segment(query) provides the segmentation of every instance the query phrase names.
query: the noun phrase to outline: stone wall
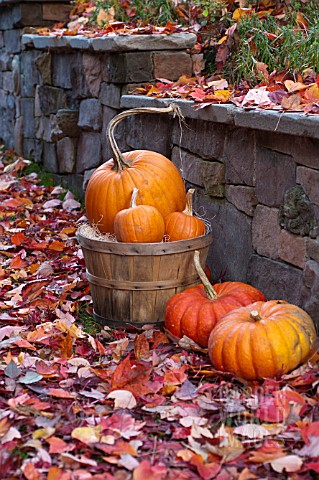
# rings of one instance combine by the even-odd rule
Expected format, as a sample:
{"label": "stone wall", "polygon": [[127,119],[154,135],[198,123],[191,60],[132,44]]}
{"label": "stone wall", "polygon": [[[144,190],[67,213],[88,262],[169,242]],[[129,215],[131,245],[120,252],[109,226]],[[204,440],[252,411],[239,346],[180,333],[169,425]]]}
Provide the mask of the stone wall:
{"label": "stone wall", "polygon": [[[108,123],[120,110],[121,96],[137,85],[153,81],[159,77],[174,80],[183,74],[192,74],[192,63],[188,48],[194,45],[197,37],[193,34],[111,36],[88,38],[84,36],[70,36],[52,37],[25,33],[22,38],[23,49],[17,57],[18,71],[16,75],[19,90],[12,85],[11,95],[13,100],[19,98],[20,112],[12,112],[9,125],[0,129],[0,135],[9,146],[13,146],[16,151],[43,164],[46,170],[55,174],[61,182],[80,195],[83,194],[83,185],[94,168],[111,157],[111,153],[105,136]],[[3,91],[6,108],[6,116],[9,117],[8,94]],[[121,148],[128,148],[126,142],[121,140]],[[9,136],[15,123],[14,138]],[[125,139],[119,128],[118,136]]]}
{"label": "stone wall", "polygon": [[[34,2],[26,1],[0,0],[0,137],[9,147],[14,148],[20,153],[24,152],[22,129],[28,136],[32,127],[32,123],[23,125],[23,116],[32,113],[32,105],[29,100],[33,94],[33,84],[38,81],[38,74],[32,67],[30,59],[23,50],[21,39],[23,33],[36,27],[45,27],[66,19],[71,9],[70,2],[66,0],[41,0]],[[31,149],[26,140],[26,154]]]}

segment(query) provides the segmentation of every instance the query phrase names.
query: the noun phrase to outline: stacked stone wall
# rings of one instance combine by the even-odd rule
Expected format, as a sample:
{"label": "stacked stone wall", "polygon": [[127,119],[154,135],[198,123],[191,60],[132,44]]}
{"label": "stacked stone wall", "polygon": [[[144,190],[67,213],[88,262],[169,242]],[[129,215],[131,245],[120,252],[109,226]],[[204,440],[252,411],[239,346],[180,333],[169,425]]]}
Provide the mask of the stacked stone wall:
{"label": "stacked stone wall", "polygon": [[[32,151],[29,140],[33,136],[34,128],[33,114],[34,108],[34,92],[35,86],[39,81],[39,76],[32,62],[39,55],[34,51],[31,58],[25,54],[21,40],[22,34],[37,27],[48,27],[59,21],[66,20],[71,9],[70,2],[63,0],[41,0],[37,2],[1,0],[0,5],[0,137],[9,147],[14,148],[20,153]],[[31,118],[30,123],[22,121],[26,115]]]}

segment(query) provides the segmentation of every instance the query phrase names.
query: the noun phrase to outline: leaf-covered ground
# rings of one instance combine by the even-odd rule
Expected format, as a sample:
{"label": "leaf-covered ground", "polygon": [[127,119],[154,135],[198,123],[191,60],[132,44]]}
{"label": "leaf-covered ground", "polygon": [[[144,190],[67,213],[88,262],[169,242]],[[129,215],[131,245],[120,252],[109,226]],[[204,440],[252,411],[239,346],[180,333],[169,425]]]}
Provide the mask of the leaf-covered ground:
{"label": "leaf-covered ground", "polygon": [[223,480],[278,479],[307,480],[318,478],[319,470],[319,407],[318,396],[319,374],[316,356],[306,365],[281,379],[268,379],[261,383],[246,383],[215,372],[209,364],[206,353],[192,349],[187,343],[176,346],[160,329],[135,332],[111,330],[107,327],[87,330],[91,304],[83,257],[76,239],[76,231],[85,214],[73,195],[59,187],[44,187],[35,173],[27,174],[26,161],[2,150],[0,169],[0,413],[0,451],[1,479],[54,480],[181,480],[210,479]]}

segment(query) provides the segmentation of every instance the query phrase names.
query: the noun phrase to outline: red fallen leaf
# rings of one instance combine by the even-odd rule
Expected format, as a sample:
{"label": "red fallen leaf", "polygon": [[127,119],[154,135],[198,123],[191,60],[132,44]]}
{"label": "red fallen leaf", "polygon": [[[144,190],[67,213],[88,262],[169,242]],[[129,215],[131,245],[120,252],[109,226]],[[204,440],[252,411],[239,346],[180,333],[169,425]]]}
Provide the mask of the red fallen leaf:
{"label": "red fallen leaf", "polygon": [[23,469],[23,473],[26,479],[29,480],[43,480],[44,478],[41,474],[39,470],[37,469],[36,468],[32,462],[28,462],[24,467]]}
{"label": "red fallen leaf", "polygon": [[37,242],[36,240],[32,239],[29,245],[29,247],[33,249],[34,250],[43,250],[47,248],[48,246],[48,242]]}
{"label": "red fallen leaf", "polygon": [[140,464],[133,472],[133,480],[164,480],[167,474],[167,468],[164,466],[156,465],[152,466],[148,460],[143,460]]}
{"label": "red fallen leaf", "polygon": [[73,339],[70,333],[65,334],[59,334],[55,336],[50,338],[50,342],[49,343],[51,347],[61,359],[67,359],[71,357],[73,353]]}
{"label": "red fallen leaf", "polygon": [[187,377],[187,375],[185,372],[188,366],[184,365],[182,367],[173,371],[169,371],[165,373],[164,377],[165,383],[167,382],[168,384],[175,385],[179,385],[186,381]]}
{"label": "red fallen leaf", "polygon": [[11,237],[11,242],[16,245],[19,246],[25,242],[26,237],[24,232],[19,232],[15,234]]}
{"label": "red fallen leaf", "polygon": [[62,389],[56,388],[49,388],[47,392],[48,395],[58,398],[73,399],[76,397],[76,394],[72,393]]}
{"label": "red fallen leaf", "polygon": [[199,88],[195,88],[189,95],[191,98],[197,101],[202,102],[206,95],[204,91],[203,90]]}
{"label": "red fallen leaf", "polygon": [[275,398],[271,397],[263,397],[259,399],[259,407],[255,413],[255,416],[264,422],[277,423],[281,422],[288,416],[289,412],[286,411],[286,405],[283,406],[278,404]]}
{"label": "red fallen leaf", "polygon": [[309,437],[315,437],[315,436],[319,437],[319,421],[311,423],[304,423],[298,422],[298,425],[301,431],[302,437],[305,443],[309,445]]}
{"label": "red fallen leaf", "polygon": [[152,339],[153,343],[153,349],[155,350],[159,345],[164,344],[170,343],[169,340],[164,332],[162,332],[157,330],[155,331],[154,331]]}
{"label": "red fallen leaf", "polygon": [[24,259],[22,259],[20,254],[16,256],[11,260],[9,267],[13,269],[21,269],[25,268],[28,264]]}
{"label": "red fallen leaf", "polygon": [[[51,466],[48,472],[47,480],[62,480],[63,471],[58,467],[56,466]],[[68,480],[70,479],[68,479],[64,477],[64,480]],[[71,480],[71,471],[70,473],[70,478]]]}
{"label": "red fallen leaf", "polygon": [[44,281],[39,281],[31,282],[25,285],[22,290],[22,297],[24,302],[28,301],[29,302],[40,296],[44,289],[49,283],[49,281],[43,280]]}
{"label": "red fallen leaf", "polygon": [[13,343],[16,345],[21,348],[23,348],[35,351],[38,350],[26,340],[24,339],[21,340],[17,340]]}
{"label": "red fallen leaf", "polygon": [[216,463],[207,463],[206,465],[201,455],[197,454],[195,454],[190,458],[190,463],[196,467],[201,479],[205,480],[209,480],[214,478],[219,472],[221,469],[221,465]]}
{"label": "red fallen leaf", "polygon": [[58,365],[56,365],[48,364],[41,360],[39,360],[36,364],[36,371],[37,373],[42,375],[45,378],[49,378],[53,376],[57,375],[59,369]]}
{"label": "red fallen leaf", "polygon": [[114,446],[110,446],[110,452],[114,455],[121,455],[126,454],[134,456],[138,456],[138,454],[135,448],[131,444],[126,441],[124,441],[121,439],[119,439]]}
{"label": "red fallen leaf", "polygon": [[96,346],[98,351],[101,356],[105,355],[106,351],[106,349],[101,343],[99,340],[95,339]]}
{"label": "red fallen leaf", "polygon": [[285,456],[287,454],[283,450],[281,445],[274,441],[267,441],[263,446],[256,450],[252,452],[249,457],[249,461],[255,463],[265,463],[271,460]]}
{"label": "red fallen leaf", "polygon": [[119,389],[123,389],[131,391],[135,396],[146,394],[150,392],[150,388],[145,385],[149,378],[152,371],[152,368],[143,365],[132,361],[128,355],[116,368],[112,376],[111,385],[112,390]]}
{"label": "red fallen leaf", "polygon": [[14,209],[27,204],[31,204],[32,206],[32,202],[29,200],[25,198],[10,198],[12,199],[4,200],[2,203],[3,206],[10,208],[14,208]]}
{"label": "red fallen leaf", "polygon": [[60,454],[65,452],[69,452],[73,450],[74,450],[75,447],[76,446],[66,442],[60,438],[55,436],[46,439],[46,442],[50,444],[49,453],[52,454]]}
{"label": "red fallen leaf", "polygon": [[310,463],[304,464],[305,468],[311,470],[312,470],[319,474],[319,463],[316,463],[312,462]]}
{"label": "red fallen leaf", "polygon": [[143,334],[137,335],[134,340],[134,353],[137,360],[139,360],[145,357],[149,357],[150,346],[149,348],[149,343],[144,333]]}
{"label": "red fallen leaf", "polygon": [[66,247],[64,243],[57,240],[51,243],[49,247],[50,250],[59,251],[63,251],[65,248]]}

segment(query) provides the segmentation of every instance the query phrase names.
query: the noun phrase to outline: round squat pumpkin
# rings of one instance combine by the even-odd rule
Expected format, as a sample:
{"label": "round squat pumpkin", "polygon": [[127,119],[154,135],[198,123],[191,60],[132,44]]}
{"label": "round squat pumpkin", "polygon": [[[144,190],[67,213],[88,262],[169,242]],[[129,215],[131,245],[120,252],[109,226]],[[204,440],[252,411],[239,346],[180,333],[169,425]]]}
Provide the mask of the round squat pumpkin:
{"label": "round squat pumpkin", "polygon": [[195,238],[204,235],[206,230],[206,226],[203,220],[193,215],[192,199],[195,189],[189,189],[186,195],[186,208],[181,212],[173,212],[168,215],[165,220],[165,232],[168,241],[176,241]]}
{"label": "round squat pumpkin", "polygon": [[114,221],[114,228],[116,237],[119,242],[136,243],[148,243],[161,242],[163,239],[165,229],[164,220],[159,211],[154,207],[146,205],[137,205],[136,200],[138,193],[138,189],[134,188],[131,201],[130,208],[118,212]]}
{"label": "round squat pumpkin", "polygon": [[303,310],[297,306],[283,301],[271,300],[267,302],[256,302],[250,305],[234,310],[223,317],[210,334],[208,345],[208,351],[210,359],[215,368],[221,371],[233,373],[237,377],[250,380],[272,377],[288,373],[306,361],[315,344],[316,338],[315,326],[310,316]]}
{"label": "round squat pumpkin", "polygon": [[114,233],[114,218],[119,211],[129,208],[133,188],[138,188],[140,204],[156,207],[164,218],[173,211],[181,211],[185,208],[186,200],[186,193],[183,179],[179,171],[171,160],[156,152],[144,150],[136,150],[121,154],[114,137],[115,126],[126,117],[139,113],[162,113],[173,112],[174,108],[170,107],[157,109],[144,107],[123,112],[112,119],[108,126],[107,135],[114,158],[106,162],[96,169],[90,178],[86,189],[85,198],[86,212],[90,225],[95,226],[101,233]]}
{"label": "round squat pumpkin", "polygon": [[207,347],[209,336],[217,323],[224,315],[230,311],[245,305],[258,301],[265,301],[266,299],[262,292],[247,284],[240,282],[228,282],[218,283],[212,286],[208,280],[207,277],[200,264],[199,257],[199,252],[195,250],[194,259],[195,267],[202,283],[196,286],[188,288],[182,292],[174,295],[168,301],[165,308],[165,328],[177,338],[181,338],[185,335],[202,347]]}

